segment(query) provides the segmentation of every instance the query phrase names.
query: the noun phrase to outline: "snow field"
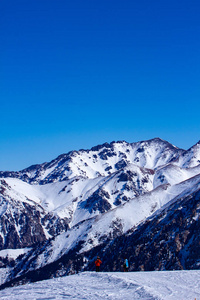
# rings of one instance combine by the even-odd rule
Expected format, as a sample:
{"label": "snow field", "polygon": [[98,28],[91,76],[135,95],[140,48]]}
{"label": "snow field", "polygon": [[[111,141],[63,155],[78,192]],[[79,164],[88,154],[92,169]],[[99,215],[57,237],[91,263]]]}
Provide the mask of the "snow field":
{"label": "snow field", "polygon": [[5,289],[0,292],[0,299],[5,300],[30,300],[71,299],[81,299],[96,300],[100,299],[115,300],[133,300],[137,299],[148,300],[196,300],[200,299],[200,271],[196,270],[191,271],[179,271],[141,272],[119,273],[104,273],[86,272],[65,277],[52,279]]}

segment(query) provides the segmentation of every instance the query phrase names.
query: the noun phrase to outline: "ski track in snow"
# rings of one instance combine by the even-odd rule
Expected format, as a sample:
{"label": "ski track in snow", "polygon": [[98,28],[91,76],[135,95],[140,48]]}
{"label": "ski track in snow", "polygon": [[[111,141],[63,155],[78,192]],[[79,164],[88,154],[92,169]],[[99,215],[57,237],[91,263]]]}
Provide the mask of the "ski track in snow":
{"label": "ski track in snow", "polygon": [[186,299],[195,300],[193,299],[200,300],[200,271],[196,270],[194,271],[165,271],[143,272],[117,273],[104,273],[86,272],[65,277],[52,279],[5,289],[0,292],[0,299],[5,300],[39,300],[62,299],[81,299],[96,300],[100,299],[117,300],[133,300],[137,299],[148,300],[188,300]]}

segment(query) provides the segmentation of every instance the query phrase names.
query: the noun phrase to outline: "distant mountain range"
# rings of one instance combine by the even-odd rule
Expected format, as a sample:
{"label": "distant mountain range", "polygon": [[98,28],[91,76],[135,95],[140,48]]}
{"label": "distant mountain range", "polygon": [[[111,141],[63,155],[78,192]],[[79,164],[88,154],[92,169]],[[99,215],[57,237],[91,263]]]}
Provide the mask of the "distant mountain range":
{"label": "distant mountain range", "polygon": [[97,254],[101,255],[103,261],[102,270],[119,272],[124,255],[129,258],[131,271],[138,270],[200,269],[199,217],[200,207],[200,141],[188,150],[181,149],[159,138],[133,143],[123,141],[108,143],[94,147],[89,150],[73,151],[62,155],[50,162],[32,166],[19,172],[0,172],[0,266],[3,273],[2,287],[30,281],[40,280],[86,270],[94,270],[94,260]]}

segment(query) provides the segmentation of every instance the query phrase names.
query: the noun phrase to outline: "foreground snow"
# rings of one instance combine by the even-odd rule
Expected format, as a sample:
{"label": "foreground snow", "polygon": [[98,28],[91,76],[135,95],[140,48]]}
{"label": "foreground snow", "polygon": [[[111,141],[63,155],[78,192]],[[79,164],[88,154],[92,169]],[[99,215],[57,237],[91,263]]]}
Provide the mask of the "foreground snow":
{"label": "foreground snow", "polygon": [[128,300],[126,299],[142,299],[144,300],[155,299],[159,300],[164,299],[184,300],[189,299],[200,299],[200,271],[194,270],[196,271],[176,271],[150,272],[116,273],[103,273],[87,272],[76,275],[48,280],[20,286],[7,289],[0,291],[0,299],[13,300],[33,299],[37,300],[58,299],[118,299]]}

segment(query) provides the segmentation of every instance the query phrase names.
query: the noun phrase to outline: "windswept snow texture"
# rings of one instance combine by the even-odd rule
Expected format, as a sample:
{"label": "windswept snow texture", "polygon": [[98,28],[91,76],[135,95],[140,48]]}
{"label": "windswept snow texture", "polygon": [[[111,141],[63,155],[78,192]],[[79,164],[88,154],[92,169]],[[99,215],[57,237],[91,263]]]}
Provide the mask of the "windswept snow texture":
{"label": "windswept snow texture", "polygon": [[184,300],[189,300],[200,299],[200,271],[180,271],[166,272],[145,272],[123,273],[99,273],[87,272],[76,275],[53,279],[11,288],[0,291],[0,298],[3,300],[33,300],[68,299],[88,299],[96,300],[100,299],[109,300],[132,300],[136,299],[149,300],[175,300],[179,299]]}

